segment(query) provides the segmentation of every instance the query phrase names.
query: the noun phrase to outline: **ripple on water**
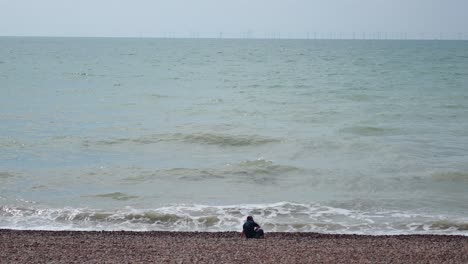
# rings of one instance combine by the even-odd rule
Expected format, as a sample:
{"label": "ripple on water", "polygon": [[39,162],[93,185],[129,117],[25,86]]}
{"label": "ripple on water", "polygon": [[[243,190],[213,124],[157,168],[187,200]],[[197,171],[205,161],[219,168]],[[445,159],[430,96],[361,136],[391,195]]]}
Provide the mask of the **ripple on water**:
{"label": "ripple on water", "polygon": [[90,197],[101,198],[105,198],[122,201],[127,201],[127,200],[139,198],[138,196],[129,195],[121,192],[115,192],[111,193],[100,194],[94,195]]}

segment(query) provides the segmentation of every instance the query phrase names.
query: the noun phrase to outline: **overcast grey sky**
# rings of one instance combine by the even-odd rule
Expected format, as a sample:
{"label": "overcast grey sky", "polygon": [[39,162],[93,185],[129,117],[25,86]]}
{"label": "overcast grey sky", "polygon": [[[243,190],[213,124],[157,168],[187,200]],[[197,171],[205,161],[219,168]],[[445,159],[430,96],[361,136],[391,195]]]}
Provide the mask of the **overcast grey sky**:
{"label": "overcast grey sky", "polygon": [[379,32],[387,32],[388,36],[403,36],[402,33],[407,33],[409,37],[422,37],[429,38],[443,36],[443,38],[468,38],[468,0],[282,0],[169,0],[165,1],[155,0],[0,0],[0,36],[91,36],[152,37],[171,36],[176,37],[199,36],[219,36],[219,32],[223,32],[223,37],[243,37],[249,32],[251,37],[266,37],[281,34],[281,37],[305,37],[308,32],[312,38],[315,31],[318,37],[341,33],[346,36],[355,32],[356,36],[361,36],[363,31],[369,34]]}

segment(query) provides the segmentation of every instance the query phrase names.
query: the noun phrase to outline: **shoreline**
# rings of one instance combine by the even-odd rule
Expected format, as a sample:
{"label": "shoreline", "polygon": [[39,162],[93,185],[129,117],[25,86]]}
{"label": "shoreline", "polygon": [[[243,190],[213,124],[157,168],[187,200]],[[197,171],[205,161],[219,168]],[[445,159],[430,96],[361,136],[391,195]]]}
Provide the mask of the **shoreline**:
{"label": "shoreline", "polygon": [[113,263],[118,262],[197,263],[363,263],[468,263],[468,236],[452,235],[384,235],[380,236],[368,235],[333,234],[290,232],[280,232],[266,233],[266,239],[242,239],[239,232],[182,232],[160,231],[50,231],[0,229],[0,262],[13,263]]}

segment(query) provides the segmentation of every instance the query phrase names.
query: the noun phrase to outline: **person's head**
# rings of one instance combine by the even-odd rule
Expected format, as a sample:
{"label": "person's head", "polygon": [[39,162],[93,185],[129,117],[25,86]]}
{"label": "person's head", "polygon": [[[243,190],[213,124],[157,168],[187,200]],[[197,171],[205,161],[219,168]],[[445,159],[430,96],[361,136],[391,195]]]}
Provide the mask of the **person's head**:
{"label": "person's head", "polygon": [[247,216],[247,221],[253,221],[253,217],[251,216]]}

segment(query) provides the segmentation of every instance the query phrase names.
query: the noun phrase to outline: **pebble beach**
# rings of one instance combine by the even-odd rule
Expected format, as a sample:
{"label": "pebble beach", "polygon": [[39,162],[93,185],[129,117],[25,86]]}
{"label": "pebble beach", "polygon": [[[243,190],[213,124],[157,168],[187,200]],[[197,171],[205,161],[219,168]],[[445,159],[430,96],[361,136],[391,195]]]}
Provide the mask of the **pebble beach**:
{"label": "pebble beach", "polygon": [[265,239],[244,239],[236,232],[163,232],[93,231],[38,231],[0,230],[0,263],[171,263],[468,263],[468,236],[428,235],[405,235],[385,236],[343,235],[308,233],[267,233]]}

